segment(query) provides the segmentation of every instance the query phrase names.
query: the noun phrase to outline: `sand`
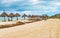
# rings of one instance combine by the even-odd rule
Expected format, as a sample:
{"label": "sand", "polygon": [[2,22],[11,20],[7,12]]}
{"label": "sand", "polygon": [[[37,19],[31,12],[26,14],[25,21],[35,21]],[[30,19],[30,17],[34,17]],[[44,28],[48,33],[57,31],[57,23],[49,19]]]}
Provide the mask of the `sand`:
{"label": "sand", "polygon": [[26,24],[19,26],[12,27],[3,29],[0,29],[0,38],[60,38],[60,19],[49,19],[45,21],[43,20],[44,21],[40,21],[32,23]]}
{"label": "sand", "polygon": [[16,22],[11,21],[9,22],[0,22],[0,25],[12,24],[16,24]]}

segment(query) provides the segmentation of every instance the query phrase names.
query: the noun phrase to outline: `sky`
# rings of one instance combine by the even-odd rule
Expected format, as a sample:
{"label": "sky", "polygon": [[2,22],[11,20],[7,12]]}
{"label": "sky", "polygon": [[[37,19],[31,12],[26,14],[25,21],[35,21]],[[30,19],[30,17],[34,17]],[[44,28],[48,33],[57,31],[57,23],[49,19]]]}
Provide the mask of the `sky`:
{"label": "sky", "polygon": [[31,14],[36,15],[41,15],[46,14],[50,16],[55,14],[59,14],[60,12],[60,0],[0,0],[0,15],[3,11],[4,9],[6,12],[7,13],[17,13],[21,14],[21,15],[25,13],[25,14],[30,15],[30,14],[33,15]]}

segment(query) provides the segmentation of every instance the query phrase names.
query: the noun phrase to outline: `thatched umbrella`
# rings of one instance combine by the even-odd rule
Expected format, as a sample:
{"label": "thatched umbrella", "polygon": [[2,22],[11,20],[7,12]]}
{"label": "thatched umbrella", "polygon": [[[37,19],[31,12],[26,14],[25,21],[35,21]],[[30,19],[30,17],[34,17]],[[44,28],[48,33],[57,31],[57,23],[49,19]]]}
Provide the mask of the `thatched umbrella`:
{"label": "thatched umbrella", "polygon": [[4,22],[6,20],[5,17],[9,15],[4,11],[1,15],[1,17],[4,17]]}
{"label": "thatched umbrella", "polygon": [[32,15],[31,18],[35,18],[35,15]]}
{"label": "thatched umbrella", "polygon": [[10,13],[9,16],[11,19],[12,22],[12,18],[14,17],[14,14],[12,13]]}
{"label": "thatched umbrella", "polygon": [[28,15],[25,14],[23,14],[22,18],[23,16],[25,21],[25,17]]}
{"label": "thatched umbrella", "polygon": [[10,21],[9,16],[8,14],[7,18],[8,16],[8,21]]}
{"label": "thatched umbrella", "polygon": [[15,16],[15,18],[16,16],[18,21],[18,17],[21,15],[17,13],[16,12]]}
{"label": "thatched umbrella", "polygon": [[32,17],[30,16],[32,15],[28,15],[28,18]]}

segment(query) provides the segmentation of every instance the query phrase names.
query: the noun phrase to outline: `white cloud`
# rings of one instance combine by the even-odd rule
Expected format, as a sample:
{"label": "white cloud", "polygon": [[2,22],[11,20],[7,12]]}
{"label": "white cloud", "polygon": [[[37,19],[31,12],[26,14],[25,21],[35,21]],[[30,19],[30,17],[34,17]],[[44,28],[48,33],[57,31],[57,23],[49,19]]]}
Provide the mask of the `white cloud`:
{"label": "white cloud", "polygon": [[[20,14],[22,12],[16,11],[5,11],[6,13],[8,14],[13,13],[15,14],[18,13]],[[0,11],[0,13],[1,15],[4,11],[3,11]]]}
{"label": "white cloud", "polygon": [[45,1],[35,0],[28,0],[28,2],[32,5],[40,4],[45,3],[47,3]]}
{"label": "white cloud", "polygon": [[11,3],[21,1],[19,0],[2,0],[2,3]]}
{"label": "white cloud", "polygon": [[60,2],[58,1],[51,1],[50,4],[56,6],[60,6]]}
{"label": "white cloud", "polygon": [[0,15],[2,12],[4,11],[0,11]]}
{"label": "white cloud", "polygon": [[24,14],[28,15],[38,15],[47,14],[47,12],[39,11],[23,11],[22,14],[26,13]]}
{"label": "white cloud", "polygon": [[29,0],[29,2],[33,3],[31,4],[35,4],[39,3],[39,0]]}
{"label": "white cloud", "polygon": [[5,6],[9,6],[14,3],[21,1],[23,0],[2,0],[1,3]]}
{"label": "white cloud", "polygon": [[[21,12],[24,13],[28,14],[26,15],[31,14],[35,14],[35,16],[38,12],[40,15],[43,11],[44,14],[50,12],[55,12],[56,11],[58,6],[60,6],[60,2],[54,1],[52,1],[48,3],[46,3],[46,1],[33,0],[27,0],[27,3],[25,2],[20,5],[24,5],[22,6],[27,5],[27,8],[24,7],[24,8],[29,10],[25,11]],[[6,5],[4,6],[9,6],[14,3],[17,2],[22,1],[20,0],[2,0],[2,4]],[[14,13],[18,12],[21,13],[18,11],[7,11],[9,12],[13,12]],[[21,7],[17,8],[12,10],[17,10],[21,8],[23,7]],[[46,5],[42,5],[42,3],[44,4],[48,4]],[[27,11],[30,10],[33,10],[31,11]],[[29,6],[30,4],[31,6],[32,7]],[[34,9],[36,11],[33,11]],[[38,11],[39,9],[39,13]],[[41,11],[42,11],[42,12],[41,13]]]}
{"label": "white cloud", "polygon": [[60,2],[54,2],[56,3],[52,3],[55,4],[56,6],[60,6]]}

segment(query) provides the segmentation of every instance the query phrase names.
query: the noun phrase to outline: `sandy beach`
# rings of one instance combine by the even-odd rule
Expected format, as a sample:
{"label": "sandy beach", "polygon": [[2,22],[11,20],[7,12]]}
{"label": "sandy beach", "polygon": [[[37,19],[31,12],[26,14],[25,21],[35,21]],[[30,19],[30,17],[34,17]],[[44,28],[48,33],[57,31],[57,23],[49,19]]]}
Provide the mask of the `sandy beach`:
{"label": "sandy beach", "polygon": [[32,23],[26,24],[19,26],[12,27],[8,28],[0,29],[0,38],[60,38],[60,19],[49,19],[45,21],[46,20],[44,20]]}

